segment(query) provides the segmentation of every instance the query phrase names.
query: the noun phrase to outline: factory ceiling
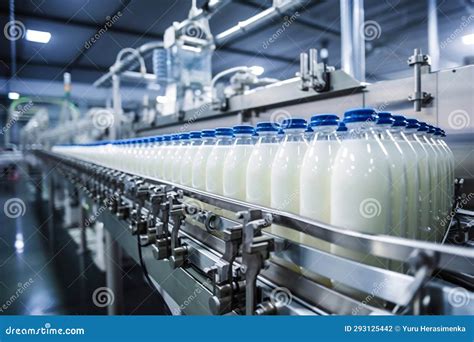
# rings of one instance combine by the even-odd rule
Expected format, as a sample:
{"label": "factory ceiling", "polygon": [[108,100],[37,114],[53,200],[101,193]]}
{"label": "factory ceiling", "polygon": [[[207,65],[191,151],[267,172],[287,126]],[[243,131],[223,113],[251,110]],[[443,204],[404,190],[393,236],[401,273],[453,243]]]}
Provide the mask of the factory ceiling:
{"label": "factory ceiling", "polygon": [[[192,1],[163,0],[157,1],[133,0],[71,1],[55,0],[24,0],[15,2],[15,19],[22,23],[25,28],[51,32],[51,41],[47,44],[34,43],[22,38],[15,41],[16,55],[16,77],[21,78],[36,78],[50,81],[61,80],[63,72],[70,71],[77,82],[92,82],[106,72],[115,59],[119,50],[125,47],[137,47],[145,43],[162,39],[164,31],[175,21],[185,20]],[[215,73],[240,64],[263,66],[266,71],[264,75],[282,79],[293,76],[298,69],[299,53],[312,47],[327,48],[329,64],[340,68],[340,16],[339,1],[313,1],[297,12],[284,14],[279,18],[234,40],[218,45],[213,57],[213,68]],[[405,62],[415,47],[421,47],[425,52],[428,48],[427,31],[427,1],[393,0],[378,1],[366,0],[364,5],[366,26],[366,47],[367,81],[375,81],[411,73]],[[468,0],[441,1],[438,4],[439,42],[444,41],[454,34],[468,20],[467,30],[472,30],[474,7]],[[271,1],[241,0],[231,2],[210,20],[211,31],[215,35],[271,6]],[[461,66],[471,53],[458,39],[447,48],[441,48],[441,67]],[[12,77],[12,65],[11,42],[2,35],[0,42],[0,77]],[[9,15],[9,1],[1,1],[0,6],[0,24],[2,28],[7,24]],[[92,44],[90,39],[112,19],[117,20]],[[204,1],[198,1],[199,7]]]}

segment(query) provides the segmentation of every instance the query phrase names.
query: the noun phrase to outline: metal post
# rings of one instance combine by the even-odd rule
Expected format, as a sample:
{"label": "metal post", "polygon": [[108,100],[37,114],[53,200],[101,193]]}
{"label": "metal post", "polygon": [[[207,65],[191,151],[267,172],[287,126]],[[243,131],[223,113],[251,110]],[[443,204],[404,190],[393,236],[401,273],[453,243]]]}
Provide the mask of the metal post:
{"label": "metal post", "polygon": [[118,243],[114,240],[112,235],[107,231],[105,231],[105,239],[106,245],[105,249],[106,277],[106,285],[112,292],[114,296],[114,299],[111,304],[107,308],[108,315],[116,315],[123,314],[123,287],[121,271],[122,259],[121,249]]}
{"label": "metal post", "polygon": [[114,140],[120,135],[119,128],[120,130],[120,125],[122,113],[122,104],[120,90],[120,77],[116,73],[112,77],[112,82],[113,100],[112,98],[113,104],[113,116],[114,118],[112,126],[109,129],[109,139]]}
{"label": "metal post", "polygon": [[363,0],[340,0],[341,26],[341,64],[344,71],[359,81],[365,81],[365,41],[363,32],[364,26],[364,15]]}
{"label": "metal post", "polygon": [[440,49],[439,44],[438,30],[437,9],[437,0],[428,0],[428,53],[430,57],[431,61],[431,66],[432,70],[439,70]]}

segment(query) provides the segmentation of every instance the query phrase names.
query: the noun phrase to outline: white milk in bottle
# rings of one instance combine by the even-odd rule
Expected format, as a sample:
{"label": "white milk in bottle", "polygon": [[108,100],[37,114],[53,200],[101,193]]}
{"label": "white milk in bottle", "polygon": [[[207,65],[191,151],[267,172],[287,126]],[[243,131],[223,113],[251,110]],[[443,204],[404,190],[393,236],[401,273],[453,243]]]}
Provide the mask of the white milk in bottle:
{"label": "white milk in bottle", "polygon": [[394,122],[390,131],[392,138],[396,140],[402,151],[404,156],[406,175],[407,188],[406,217],[406,237],[412,239],[416,239],[418,227],[421,225],[421,218],[419,214],[419,195],[421,190],[420,185],[420,171],[418,165],[418,156],[415,148],[405,133],[407,123],[405,117],[400,115],[393,115]]}
{"label": "white milk in bottle", "polygon": [[232,128],[224,128],[216,128],[216,142],[212,149],[207,161],[206,168],[206,191],[219,195],[223,195],[223,181],[224,161],[231,148],[233,140],[233,132]]}
{"label": "white milk in bottle", "polygon": [[246,201],[268,207],[271,207],[271,180],[272,164],[279,145],[279,142],[277,137],[279,126],[278,124],[270,122],[259,122],[256,127],[256,131],[258,135],[258,139],[254,147],[250,156],[247,168],[246,195]]}
{"label": "white milk in bottle", "polygon": [[147,175],[151,177],[155,177],[155,169],[157,166],[156,162],[160,151],[162,148],[162,137],[160,136],[154,136],[156,137],[152,137],[152,141],[151,148],[148,161],[147,162]]}
{"label": "white milk in bottle", "polygon": [[[300,177],[301,167],[305,153],[307,149],[307,143],[304,137],[307,124],[306,120],[298,118],[283,120],[282,125],[284,132],[284,137],[277,151],[272,165],[271,182],[271,207],[277,210],[285,211],[290,213],[299,214],[300,208]],[[274,224],[271,228],[271,232],[296,241],[300,240],[300,233]]]}
{"label": "white milk in bottle", "polygon": [[323,223],[330,224],[331,175],[335,157],[340,145],[336,135],[336,131],[338,127],[338,116],[333,114],[324,114],[312,116],[310,124],[314,131],[314,138],[311,142],[305,155],[301,169],[300,190],[300,213],[301,215]]}
{"label": "white milk in bottle", "polygon": [[391,187],[390,189],[391,201],[391,210],[392,214],[390,227],[384,234],[402,237],[407,237],[408,233],[407,223],[408,219],[407,202],[407,177],[405,157],[398,141],[396,141],[391,132],[392,126],[395,121],[392,117],[391,113],[387,112],[377,112],[378,119],[374,128],[381,140],[383,146],[387,153],[391,170],[390,175],[386,175],[390,178]]}
{"label": "white milk in bottle", "polygon": [[192,187],[198,189],[202,190],[206,190],[206,167],[208,158],[210,154],[215,143],[215,130],[203,130],[201,133],[202,144],[198,147],[195,158],[194,157],[192,168]]}
{"label": "white milk in bottle", "polygon": [[[390,168],[387,152],[378,136],[373,130],[376,114],[374,110],[362,108],[346,111],[344,121],[349,131],[348,136],[342,142],[337,154],[331,178],[331,224],[342,229],[347,229],[372,234],[386,234],[391,223]],[[335,244],[331,244],[331,251],[335,254],[348,258],[379,266],[387,266],[384,262],[360,252],[349,250]],[[350,284],[349,277],[346,284]]]}
{"label": "white milk in bottle", "polygon": [[190,143],[187,147],[184,156],[183,154],[180,170],[180,184],[187,186],[192,186],[192,180],[193,162],[199,147],[202,143],[201,138],[201,131],[193,131],[189,133]]}
{"label": "white milk in bottle", "polygon": [[233,127],[234,139],[233,144],[225,158],[223,173],[223,194],[228,197],[244,201],[246,197],[246,190],[247,170],[248,162],[254,146],[254,141],[253,137],[254,131],[254,127],[247,125],[238,125]]}
{"label": "white milk in bottle", "polygon": [[431,206],[430,215],[430,227],[425,233],[425,239],[431,241],[436,241],[440,228],[439,195],[440,197],[440,178],[438,162],[438,153],[431,144],[428,138],[428,133],[430,129],[426,123],[420,121],[420,128],[418,129],[420,140],[427,152],[428,156],[428,165],[430,172],[430,202]]}
{"label": "white milk in bottle", "polygon": [[186,153],[188,147],[190,142],[190,138],[189,133],[184,133],[179,136],[180,138],[180,142],[177,149],[176,150],[173,157],[173,164],[172,179],[171,179],[174,183],[179,184],[181,180],[181,173],[182,159]]}
{"label": "white milk in bottle", "polygon": [[169,181],[171,181],[173,177],[173,159],[177,149],[180,144],[180,140],[179,135],[175,134],[171,136],[171,142],[169,146],[167,147],[165,157],[164,155],[163,166],[164,170],[163,171],[163,179]]}

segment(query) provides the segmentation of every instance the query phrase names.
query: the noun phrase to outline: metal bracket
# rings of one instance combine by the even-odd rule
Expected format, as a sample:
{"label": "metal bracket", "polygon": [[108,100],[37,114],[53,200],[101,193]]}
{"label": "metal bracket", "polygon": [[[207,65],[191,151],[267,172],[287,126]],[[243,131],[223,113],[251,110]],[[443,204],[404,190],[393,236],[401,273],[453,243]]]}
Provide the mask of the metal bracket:
{"label": "metal bracket", "polygon": [[304,91],[308,91],[310,89],[320,92],[328,91],[330,88],[330,81],[329,72],[327,67],[325,63],[318,63],[318,53],[317,49],[309,49],[309,55],[306,53],[300,53],[300,71],[298,75],[301,79],[300,89]]}
{"label": "metal bracket", "polygon": [[408,96],[408,100],[414,103],[414,110],[418,112],[421,111],[421,107],[425,104],[430,103],[433,98],[431,94],[426,92],[422,92],[422,81],[421,77],[422,71],[422,66],[427,66],[428,73],[430,70],[430,57],[421,53],[421,49],[414,49],[414,54],[408,58],[407,62],[410,67],[413,66],[414,68],[414,93]]}
{"label": "metal bracket", "polygon": [[262,236],[260,230],[271,225],[272,221],[271,215],[262,215],[261,210],[250,210],[237,212],[237,218],[243,221],[242,248],[242,263],[241,270],[245,276],[246,286],[246,293],[245,297],[246,301],[246,315],[255,315],[257,296],[257,287],[256,283],[258,274],[265,265],[265,261],[269,258],[271,252],[274,248],[274,242],[273,238]]}

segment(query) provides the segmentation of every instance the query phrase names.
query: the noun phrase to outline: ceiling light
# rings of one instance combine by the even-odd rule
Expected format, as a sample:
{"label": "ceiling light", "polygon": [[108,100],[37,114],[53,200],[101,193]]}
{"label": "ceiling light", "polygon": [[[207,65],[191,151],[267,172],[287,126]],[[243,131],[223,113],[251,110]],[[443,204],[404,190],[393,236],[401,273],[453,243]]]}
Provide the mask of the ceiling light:
{"label": "ceiling light", "polygon": [[20,94],[16,92],[9,92],[8,94],[8,98],[11,100],[16,100],[20,98]]}
{"label": "ceiling light", "polygon": [[474,43],[474,34],[467,34],[469,35],[464,35],[462,38],[462,40],[463,44],[468,45],[473,45]]}
{"label": "ceiling light", "polygon": [[33,30],[28,29],[26,33],[26,39],[29,41],[41,43],[47,43],[50,41],[51,37],[51,33],[49,32]]}

